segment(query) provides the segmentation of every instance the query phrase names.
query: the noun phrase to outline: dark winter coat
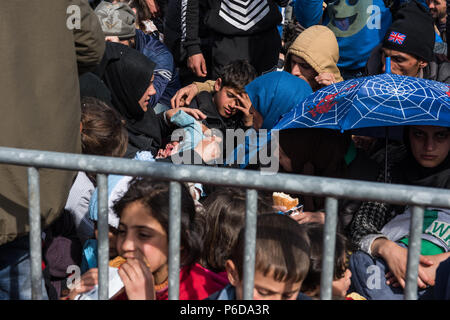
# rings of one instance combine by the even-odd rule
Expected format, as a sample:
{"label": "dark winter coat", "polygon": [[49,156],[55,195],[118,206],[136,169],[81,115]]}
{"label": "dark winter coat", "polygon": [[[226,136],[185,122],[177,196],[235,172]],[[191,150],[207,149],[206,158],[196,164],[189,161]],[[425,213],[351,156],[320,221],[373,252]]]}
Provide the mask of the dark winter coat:
{"label": "dark winter coat", "polygon": [[[86,0],[43,0],[37,1],[15,0],[13,1],[0,1],[0,70],[0,90],[2,114],[0,121],[0,146],[7,147],[74,153],[81,153],[80,129],[80,100],[78,74],[91,69],[100,61],[104,50],[104,36],[97,18]],[[0,245],[10,242],[29,233],[27,168],[0,164]],[[70,171],[41,169],[40,174],[40,197],[42,224],[43,230],[58,217],[64,207],[75,173]],[[80,28],[70,29],[71,13],[67,13],[70,5],[77,5],[81,12]]]}

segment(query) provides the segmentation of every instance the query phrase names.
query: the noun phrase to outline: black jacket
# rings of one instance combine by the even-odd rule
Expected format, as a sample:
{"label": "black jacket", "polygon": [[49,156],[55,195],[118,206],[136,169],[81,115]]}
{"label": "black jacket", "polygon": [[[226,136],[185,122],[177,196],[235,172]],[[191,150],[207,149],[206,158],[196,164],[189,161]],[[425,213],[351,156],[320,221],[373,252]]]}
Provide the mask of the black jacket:
{"label": "black jacket", "polygon": [[198,109],[204,113],[207,117],[203,122],[204,125],[211,129],[216,129],[221,130],[225,137],[227,129],[237,130],[238,129],[242,129],[245,131],[251,128],[243,125],[242,118],[242,114],[239,112],[234,116],[230,118],[225,118],[220,115],[218,111],[216,106],[213,101],[213,95],[208,92],[204,91],[199,94],[192,101],[189,107],[191,108]]}
{"label": "black jacket", "polygon": [[187,52],[188,57],[200,52],[200,44],[201,34],[205,28],[217,34],[232,36],[247,36],[258,33],[264,32],[274,27],[281,22],[281,15],[278,6],[287,6],[287,1],[283,0],[256,0],[248,1],[246,6],[241,1],[229,0],[187,0],[185,6],[181,8],[181,43],[183,47]]}

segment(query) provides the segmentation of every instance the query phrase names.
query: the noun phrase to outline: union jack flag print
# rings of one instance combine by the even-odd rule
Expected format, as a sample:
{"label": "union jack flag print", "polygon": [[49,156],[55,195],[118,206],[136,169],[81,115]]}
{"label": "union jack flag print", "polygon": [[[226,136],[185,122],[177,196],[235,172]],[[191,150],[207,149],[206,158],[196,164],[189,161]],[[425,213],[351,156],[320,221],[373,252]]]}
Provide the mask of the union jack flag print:
{"label": "union jack flag print", "polygon": [[389,36],[388,41],[402,45],[405,39],[406,39],[406,35],[403,34],[398,32],[392,31]]}

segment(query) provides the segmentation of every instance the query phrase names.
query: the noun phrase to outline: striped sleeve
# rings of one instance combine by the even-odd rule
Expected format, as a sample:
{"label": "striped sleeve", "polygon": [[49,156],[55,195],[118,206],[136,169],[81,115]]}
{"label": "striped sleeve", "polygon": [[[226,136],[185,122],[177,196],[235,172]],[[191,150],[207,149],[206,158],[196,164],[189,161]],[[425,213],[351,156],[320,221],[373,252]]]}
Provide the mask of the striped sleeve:
{"label": "striped sleeve", "polygon": [[189,57],[195,54],[201,53],[200,45],[199,28],[199,0],[181,0],[181,42],[182,46],[186,49],[188,57]]}

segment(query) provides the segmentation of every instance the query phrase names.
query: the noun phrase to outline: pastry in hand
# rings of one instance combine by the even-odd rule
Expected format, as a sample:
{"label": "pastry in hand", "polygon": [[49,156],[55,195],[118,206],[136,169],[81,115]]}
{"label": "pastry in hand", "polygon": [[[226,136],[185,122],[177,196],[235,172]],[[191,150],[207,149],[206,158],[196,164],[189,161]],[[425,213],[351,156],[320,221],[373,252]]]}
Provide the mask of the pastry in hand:
{"label": "pastry in hand", "polygon": [[274,192],[273,195],[273,200],[274,206],[283,206],[288,210],[289,210],[295,207],[299,204],[299,199],[297,198],[293,198],[289,195],[282,192]]}

